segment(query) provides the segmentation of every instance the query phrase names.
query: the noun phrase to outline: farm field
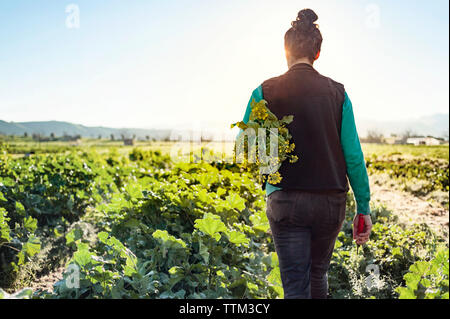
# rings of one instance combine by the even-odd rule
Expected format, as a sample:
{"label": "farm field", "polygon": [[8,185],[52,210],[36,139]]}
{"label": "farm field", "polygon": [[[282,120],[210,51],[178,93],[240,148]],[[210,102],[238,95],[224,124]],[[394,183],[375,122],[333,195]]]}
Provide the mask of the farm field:
{"label": "farm field", "polygon": [[[0,297],[55,298],[283,298],[278,264],[265,212],[265,197],[254,177],[226,159],[232,154],[233,143],[206,143],[193,146],[192,162],[177,162],[172,155],[174,142],[139,142],[134,146],[122,146],[120,141],[84,140],[75,145],[60,142],[40,143],[17,139],[0,143]],[[363,144],[370,179],[372,195],[371,207],[374,224],[371,240],[357,253],[351,234],[351,223],[355,208],[353,194],[348,194],[346,220],[337,242],[329,274],[330,298],[448,298],[449,146],[415,146]]]}

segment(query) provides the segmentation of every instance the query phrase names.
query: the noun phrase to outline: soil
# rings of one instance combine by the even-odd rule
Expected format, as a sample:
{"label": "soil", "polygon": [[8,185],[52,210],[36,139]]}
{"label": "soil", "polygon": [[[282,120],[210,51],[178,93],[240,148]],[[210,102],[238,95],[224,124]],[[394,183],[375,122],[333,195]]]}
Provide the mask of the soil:
{"label": "soil", "polygon": [[[60,280],[63,279],[63,275],[65,270],[65,266],[63,264],[58,266],[51,270],[47,273],[40,276],[28,286],[35,291],[39,290],[51,292],[53,291],[53,285]],[[94,242],[96,239],[96,235],[97,231],[93,226],[88,223],[81,221],[72,224],[72,228],[76,226],[80,226],[83,231],[83,239],[89,242]],[[60,263],[61,264],[61,260],[65,259],[67,261],[71,256],[65,256],[65,258],[61,258]]]}
{"label": "soil", "polygon": [[[439,202],[433,201],[428,197],[424,196],[423,197],[415,196],[408,192],[402,191],[399,186],[390,181],[386,182],[388,180],[381,177],[376,177],[372,175],[370,178],[371,186],[371,197],[373,202],[378,202],[384,204],[389,211],[398,218],[399,223],[407,225],[422,223],[427,223],[434,231],[448,238],[449,222],[449,212],[448,208],[443,207]],[[446,194],[447,199],[448,204],[448,194]]]}
{"label": "soil", "polygon": [[64,267],[60,267],[60,268],[54,270],[50,273],[39,278],[38,279],[37,281],[32,283],[30,288],[32,288],[34,292],[35,291],[40,290],[45,291],[49,291],[49,292],[53,291],[53,285],[57,282],[63,278],[63,274],[65,269]]}

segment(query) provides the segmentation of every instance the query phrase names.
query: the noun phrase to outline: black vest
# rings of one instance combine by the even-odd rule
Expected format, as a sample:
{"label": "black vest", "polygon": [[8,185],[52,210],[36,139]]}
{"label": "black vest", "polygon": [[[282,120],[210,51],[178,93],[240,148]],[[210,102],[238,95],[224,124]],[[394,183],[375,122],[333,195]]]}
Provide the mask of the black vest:
{"label": "black vest", "polygon": [[268,102],[269,109],[279,118],[289,114],[294,116],[293,122],[287,126],[291,134],[296,147],[294,153],[300,159],[295,163],[283,162],[279,171],[283,180],[275,186],[285,189],[295,189],[316,192],[348,192],[348,184],[346,174],[346,166],[340,141],[343,103],[345,90],[343,85],[321,75],[311,65],[300,63],[292,66],[285,74],[265,81],[262,85],[264,99]]}

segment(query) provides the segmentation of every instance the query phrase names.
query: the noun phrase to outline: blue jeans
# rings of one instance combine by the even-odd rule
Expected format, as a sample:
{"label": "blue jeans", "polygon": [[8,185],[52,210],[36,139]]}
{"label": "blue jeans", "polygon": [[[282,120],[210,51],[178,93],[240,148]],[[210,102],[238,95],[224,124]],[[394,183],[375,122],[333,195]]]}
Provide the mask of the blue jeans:
{"label": "blue jeans", "polygon": [[335,242],[345,218],[346,193],[315,193],[293,190],[281,190],[270,194],[267,200],[267,214],[278,258],[285,299],[326,299],[328,292],[328,279],[327,274]]}

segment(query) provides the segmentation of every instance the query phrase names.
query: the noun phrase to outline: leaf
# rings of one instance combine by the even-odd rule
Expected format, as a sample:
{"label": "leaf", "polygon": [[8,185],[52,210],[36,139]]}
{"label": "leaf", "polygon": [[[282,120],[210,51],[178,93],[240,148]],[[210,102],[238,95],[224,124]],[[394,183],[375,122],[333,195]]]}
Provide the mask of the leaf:
{"label": "leaf", "polygon": [[25,209],[22,203],[21,203],[17,201],[15,202],[15,206],[16,212],[20,215],[25,215]]}
{"label": "leaf", "polygon": [[134,199],[138,199],[142,197],[142,189],[141,189],[139,184],[135,183],[131,183],[125,186],[125,190],[127,193],[129,198],[128,200]]}
{"label": "leaf", "polygon": [[41,248],[41,244],[39,239],[35,236],[31,235],[26,243],[23,244],[21,252],[18,254],[19,260],[18,264],[20,265],[24,263],[25,259],[26,256],[31,257],[35,255],[39,252]]}
{"label": "leaf", "polygon": [[408,287],[414,291],[415,290],[418,288],[418,285],[421,279],[421,276],[415,273],[410,272],[406,274],[405,273],[404,277],[407,287]]}
{"label": "leaf", "polygon": [[242,122],[238,122],[231,125],[231,129],[232,128],[236,126],[241,129],[244,130],[248,128],[247,124],[245,124],[245,123],[241,121]]}
{"label": "leaf", "polygon": [[224,188],[220,187],[217,189],[217,193],[218,197],[222,196],[223,195],[227,193],[225,192],[227,192]]}
{"label": "leaf", "polygon": [[198,199],[198,200],[204,204],[208,204],[212,203],[213,199],[209,193],[206,189],[202,189],[197,193]]}
{"label": "leaf", "polygon": [[431,281],[429,279],[425,278],[424,277],[421,281],[422,286],[424,286],[426,288],[431,287]]}
{"label": "leaf", "polygon": [[399,247],[396,247],[392,249],[392,255],[395,256],[403,256],[402,251],[403,250]]}
{"label": "leaf", "polygon": [[267,281],[272,285],[272,287],[277,294],[278,294],[279,298],[283,298],[284,296],[284,292],[282,286],[281,275],[279,267],[274,267],[276,268],[273,268],[267,277]]}
{"label": "leaf", "polygon": [[71,231],[67,233],[65,237],[66,239],[66,244],[70,244],[74,242],[75,242],[83,237],[83,232],[80,226],[78,225],[76,225]]}
{"label": "leaf", "polygon": [[423,261],[417,261],[417,262],[413,264],[410,268],[410,271],[420,276],[422,276],[426,274],[427,273],[429,268],[429,264],[427,262]]}
{"label": "leaf", "polygon": [[174,295],[175,298],[182,299],[185,297],[186,291],[184,289],[180,289],[182,290],[177,291]]}
{"label": "leaf", "polygon": [[416,295],[415,295],[413,290],[403,287],[399,287],[395,290],[399,293],[399,299],[417,299]]}
{"label": "leaf", "polygon": [[30,236],[26,244],[26,251],[28,255],[29,256],[33,256],[39,252],[41,247],[40,240],[36,237],[33,235],[31,236]]}
{"label": "leaf", "polygon": [[72,259],[78,266],[83,267],[91,263],[95,264],[99,262],[92,258],[93,254],[89,251],[89,247],[88,244],[84,243],[78,243],[77,246],[77,250],[74,254],[73,259]]}
{"label": "leaf", "polygon": [[333,249],[337,249],[343,246],[342,242],[341,241],[337,239],[335,243],[335,248]]}
{"label": "leaf", "polygon": [[129,276],[130,277],[134,274],[138,272],[136,266],[137,259],[133,258],[135,256],[128,256],[126,260],[126,264],[124,267],[124,272],[125,276]]}
{"label": "leaf", "polygon": [[26,255],[22,249],[17,255],[18,259],[18,265],[23,265],[25,262],[25,255]]}
{"label": "leaf", "polygon": [[276,120],[275,120],[268,118],[264,121],[263,127],[264,126],[266,128],[280,128],[281,124],[282,126],[283,124]]}
{"label": "leaf", "polygon": [[97,236],[102,243],[107,244],[107,240],[109,236],[109,234],[108,233],[103,231],[103,232],[98,233],[98,235]]}
{"label": "leaf", "polygon": [[209,262],[209,259],[210,255],[208,251],[207,246],[206,247],[200,239],[199,242],[199,253],[201,257],[202,257],[206,264],[210,263]]}
{"label": "leaf", "polygon": [[136,228],[140,226],[141,224],[142,223],[138,220],[134,218],[132,218],[123,223],[123,226],[129,228]]}
{"label": "leaf", "polygon": [[260,124],[254,121],[250,120],[246,125],[246,128],[251,128],[255,130],[255,131],[259,128],[261,127]]}
{"label": "leaf", "polygon": [[289,124],[293,122],[294,116],[292,115],[288,115],[290,116],[285,116],[281,119],[281,123],[282,122],[286,124]]}
{"label": "leaf", "polygon": [[245,209],[245,200],[237,194],[235,193],[232,194],[227,196],[226,199],[231,209],[236,209],[239,211],[241,211]]}
{"label": "leaf", "polygon": [[247,286],[250,290],[257,291],[258,289],[258,285],[252,283],[248,281],[247,282]]}
{"label": "leaf", "polygon": [[182,274],[183,272],[183,268],[178,266],[174,266],[172,267],[168,270],[169,275],[170,274],[171,275]]}
{"label": "leaf", "polygon": [[186,248],[186,244],[183,240],[175,238],[174,236],[168,234],[167,230],[161,231],[163,230],[156,230],[152,235],[153,238],[158,239],[165,244],[169,248]]}
{"label": "leaf", "polygon": [[219,216],[210,213],[206,213],[203,219],[197,219],[196,218],[194,227],[198,229],[204,233],[212,237],[217,241],[221,238],[220,232],[226,232],[227,229],[224,223],[221,221]]}
{"label": "leaf", "polygon": [[236,231],[231,231],[227,233],[230,242],[238,246],[245,245],[243,246],[248,246],[248,244],[250,240],[243,233]]}
{"label": "leaf", "polygon": [[31,233],[32,233],[36,230],[37,226],[37,220],[30,216],[28,216],[28,217],[24,219],[24,228]]}
{"label": "leaf", "polygon": [[58,238],[62,236],[62,235],[57,228],[54,228],[53,232],[55,237]]}
{"label": "leaf", "polygon": [[196,176],[196,178],[200,183],[202,186],[206,187],[210,187],[217,179],[216,175],[212,174],[207,174],[203,173]]}
{"label": "leaf", "polygon": [[449,250],[447,249],[440,249],[436,254],[434,259],[431,262],[434,268],[438,269],[442,269],[443,273],[448,276],[449,274]]}
{"label": "leaf", "polygon": [[271,266],[272,268],[279,267],[279,261],[277,253],[273,252],[271,254]]}
{"label": "leaf", "polygon": [[262,210],[259,210],[248,218],[252,221],[253,229],[264,232],[264,233],[267,232],[270,227],[267,217],[266,213]]}
{"label": "leaf", "polygon": [[7,241],[5,242],[7,242],[11,241],[10,230],[8,223],[9,219],[7,216],[7,213],[5,209],[1,208],[0,209],[0,243]]}

